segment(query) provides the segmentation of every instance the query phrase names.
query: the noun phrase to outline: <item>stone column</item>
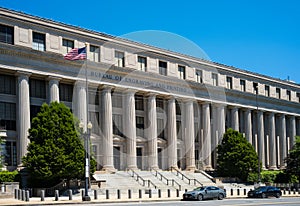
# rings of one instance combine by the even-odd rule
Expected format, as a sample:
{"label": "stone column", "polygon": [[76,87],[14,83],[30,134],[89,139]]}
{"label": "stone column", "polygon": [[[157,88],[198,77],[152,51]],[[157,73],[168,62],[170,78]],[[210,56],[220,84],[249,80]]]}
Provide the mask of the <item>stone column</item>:
{"label": "stone column", "polygon": [[83,128],[83,132],[86,132],[87,130],[87,112],[86,91],[86,84],[83,82],[78,82],[76,83],[76,87],[77,95],[76,93],[77,100],[76,104],[77,106],[76,110],[77,109],[76,113],[78,118],[80,122],[82,122],[84,126]]}
{"label": "stone column", "polygon": [[239,111],[237,107],[233,107],[235,108],[232,108],[232,129],[237,130],[235,131],[239,131]]}
{"label": "stone column", "polygon": [[295,116],[291,116],[290,119],[290,129],[289,133],[290,139],[289,145],[290,143],[290,149],[292,148],[295,142],[296,130],[296,120]]}
{"label": "stone column", "polygon": [[276,160],[276,141],[275,124],[275,118],[274,113],[270,113],[269,116],[269,149],[270,153],[269,155],[270,161],[269,170],[275,170],[277,169]]}
{"label": "stone column", "polygon": [[124,132],[126,137],[127,151],[127,168],[130,169],[136,170],[137,168],[136,144],[136,122],[135,101],[135,96],[134,98],[135,91],[130,90],[125,92],[124,97],[124,113],[123,118]]}
{"label": "stone column", "polygon": [[175,99],[173,98],[169,100],[168,101],[168,121],[167,119],[168,125],[168,168],[172,168],[173,167],[177,168],[177,138],[176,119],[176,112]]}
{"label": "stone column", "polygon": [[265,166],[266,159],[265,161],[266,155],[265,155],[264,138],[264,115],[262,111],[258,111],[257,116],[257,134],[258,148],[258,152],[259,158],[262,163],[262,169],[263,169],[267,168]]}
{"label": "stone column", "polygon": [[218,136],[218,142],[217,142],[218,144],[221,143],[223,136],[226,131],[225,130],[225,118],[226,120],[225,113],[225,109],[224,105],[217,105],[217,116],[218,116],[217,120]]}
{"label": "stone column", "polygon": [[202,105],[203,109],[203,128],[204,146],[204,154],[203,152],[204,158],[204,166],[205,170],[212,170],[211,151],[211,128],[210,109],[210,105],[209,103],[205,103]]}
{"label": "stone column", "polygon": [[52,77],[47,78],[49,79],[49,102],[52,103],[50,102],[55,102],[55,101],[59,102],[59,84],[60,78]]}
{"label": "stone column", "polygon": [[281,114],[279,117],[280,120],[279,125],[280,147],[280,169],[285,169],[285,165],[284,161],[287,155],[286,146],[286,119],[284,114]]}
{"label": "stone column", "polygon": [[189,100],[191,101],[185,102],[185,119],[184,123],[185,137],[184,142],[185,140],[186,156],[186,170],[191,171],[195,171],[196,168],[195,163],[195,145],[194,126],[194,114],[193,101]]}
{"label": "stone column", "polygon": [[28,134],[29,136],[28,130],[30,127],[30,106],[29,85],[29,78],[30,74],[29,73],[17,72],[18,78],[18,106],[17,104],[18,111],[18,138],[17,143],[18,147],[17,164],[21,166],[22,162],[22,157],[26,155],[27,151],[27,147],[29,143]]}
{"label": "stone column", "polygon": [[149,136],[147,137],[148,143],[148,147],[149,155],[148,153],[149,164],[149,168],[152,169],[158,169],[158,165],[157,138],[157,121],[156,102],[156,95],[154,94],[150,94],[150,95],[148,98],[148,118],[149,122],[147,132],[146,134]]}
{"label": "stone column", "polygon": [[251,143],[253,145],[254,142],[252,136],[252,116],[250,108],[249,110],[248,108],[245,112],[245,129],[246,137],[249,143]]}
{"label": "stone column", "polygon": [[101,101],[102,111],[101,113],[102,117],[102,123],[103,145],[103,170],[110,172],[116,171],[115,170],[113,160],[113,131],[112,110],[112,104],[111,91],[111,87],[104,87],[102,91],[102,99],[101,97],[102,103]]}
{"label": "stone column", "polygon": [[300,136],[300,118],[296,118],[296,135],[299,136]]}

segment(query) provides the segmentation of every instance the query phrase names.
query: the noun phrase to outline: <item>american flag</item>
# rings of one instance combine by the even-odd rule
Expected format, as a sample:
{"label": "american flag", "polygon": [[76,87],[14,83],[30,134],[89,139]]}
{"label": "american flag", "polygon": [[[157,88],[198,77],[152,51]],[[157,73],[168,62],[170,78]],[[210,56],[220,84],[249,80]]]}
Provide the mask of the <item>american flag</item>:
{"label": "american flag", "polygon": [[64,57],[64,59],[71,60],[82,60],[86,59],[86,47],[82,47],[84,48],[75,48],[69,51]]}

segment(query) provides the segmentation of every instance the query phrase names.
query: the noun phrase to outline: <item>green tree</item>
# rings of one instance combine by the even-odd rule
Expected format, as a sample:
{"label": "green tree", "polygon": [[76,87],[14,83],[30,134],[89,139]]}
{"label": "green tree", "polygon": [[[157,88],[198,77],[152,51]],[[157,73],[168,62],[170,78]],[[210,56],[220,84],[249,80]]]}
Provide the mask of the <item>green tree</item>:
{"label": "green tree", "polygon": [[241,133],[230,128],[226,132],[223,137],[221,144],[218,146],[217,151],[218,156],[217,161],[217,171],[219,176],[228,177],[237,177],[243,181],[247,181],[249,174],[257,173],[258,167],[258,156],[253,147],[246,139]]}
{"label": "green tree", "polygon": [[[35,118],[32,119],[31,129],[29,129],[29,137],[30,142],[27,155],[23,159],[23,164],[28,170],[30,177],[29,185],[35,187],[50,187],[64,180],[81,179],[84,177],[84,164],[85,152],[82,139],[80,138],[79,123],[78,119],[74,117],[69,108],[62,103],[53,102],[49,105],[43,104],[40,111]],[[95,160],[91,157],[91,173],[95,171]]]}
{"label": "green tree", "polygon": [[296,140],[295,143],[290,151],[290,152],[287,158],[286,159],[287,166],[286,167],[286,173],[292,176],[294,176],[293,175],[297,177],[298,181],[300,181],[300,136],[296,136],[295,139]]}

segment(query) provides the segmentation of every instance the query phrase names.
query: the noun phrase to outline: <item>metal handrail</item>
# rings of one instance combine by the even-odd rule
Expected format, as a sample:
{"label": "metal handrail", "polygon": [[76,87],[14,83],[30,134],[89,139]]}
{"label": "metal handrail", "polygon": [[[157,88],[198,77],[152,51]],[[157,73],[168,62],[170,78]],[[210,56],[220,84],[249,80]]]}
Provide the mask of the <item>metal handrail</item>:
{"label": "metal handrail", "polygon": [[150,180],[146,180],[138,174],[133,170],[131,169],[129,169],[127,170],[132,172],[131,178],[132,177],[134,178],[136,175],[136,181],[140,183],[139,180],[143,181],[142,182],[142,186],[146,186],[145,182],[146,184],[147,182],[147,186],[150,187],[152,185],[156,190],[157,186]]}
{"label": "metal handrail", "polygon": [[172,186],[174,186],[176,183],[180,191],[181,191],[182,186],[175,180],[173,179],[169,179],[162,174],[158,171],[154,169],[150,169],[152,170],[156,173],[153,175],[159,179],[158,175],[159,177],[160,175],[160,178],[161,182],[164,178],[165,179],[167,183],[165,184],[169,185],[169,182],[172,182]]}
{"label": "metal handrail", "polygon": [[195,186],[197,182],[199,184],[202,186],[204,185],[201,183],[201,182],[194,178],[192,179],[188,177],[182,173],[176,168],[175,167],[171,167],[171,171],[175,170],[176,172],[176,174],[179,178],[179,175],[181,175],[181,179],[184,180],[184,178],[187,180],[189,185],[191,185],[191,181],[193,181]]}

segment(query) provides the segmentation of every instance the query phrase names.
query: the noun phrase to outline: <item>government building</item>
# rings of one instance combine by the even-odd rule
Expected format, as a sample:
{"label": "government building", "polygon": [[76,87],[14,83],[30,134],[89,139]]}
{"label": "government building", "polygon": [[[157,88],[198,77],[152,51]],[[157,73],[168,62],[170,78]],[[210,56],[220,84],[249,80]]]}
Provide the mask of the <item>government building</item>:
{"label": "government building", "polygon": [[[189,171],[197,169],[208,171],[216,170],[216,148],[227,128],[232,128],[242,133],[259,154],[263,169],[274,170],[285,168],[284,160],[294,143],[296,135],[300,135],[300,85],[290,81],[282,80],[167,50],[121,38],[6,9],[0,7],[0,125],[4,141],[5,164],[8,170],[17,169],[21,164],[21,159],[26,153],[29,142],[27,138],[32,119],[39,111],[42,104],[56,101],[66,104],[86,127],[88,122],[92,122],[91,135],[92,154],[97,158],[97,171],[123,171],[127,169],[138,169],[142,170],[157,169],[166,170],[173,167]],[[81,48],[87,46],[87,61],[72,61],[64,59],[64,55],[74,48]]]}

